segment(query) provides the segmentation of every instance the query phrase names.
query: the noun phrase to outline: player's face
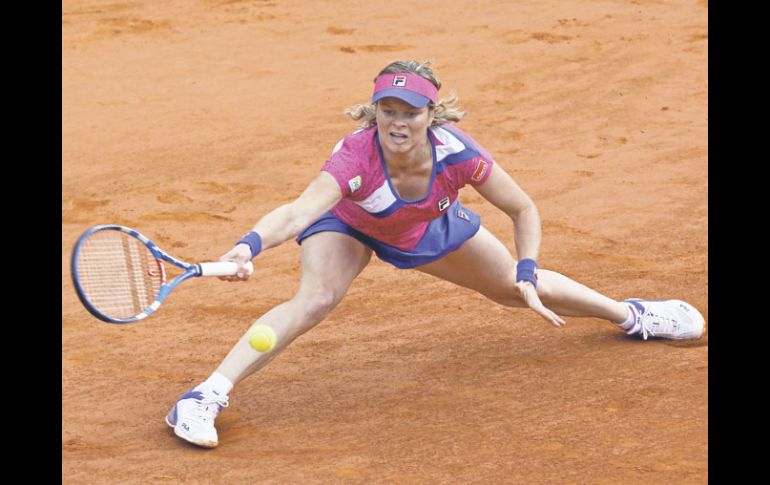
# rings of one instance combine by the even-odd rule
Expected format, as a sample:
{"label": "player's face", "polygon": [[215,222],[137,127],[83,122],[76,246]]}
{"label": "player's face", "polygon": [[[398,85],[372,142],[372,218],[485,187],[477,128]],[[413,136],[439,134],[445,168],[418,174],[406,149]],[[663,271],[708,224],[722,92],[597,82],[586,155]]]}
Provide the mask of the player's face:
{"label": "player's face", "polygon": [[416,108],[397,98],[388,97],[377,101],[376,118],[380,142],[385,150],[395,153],[406,153],[427,143],[427,130],[434,118],[433,111],[427,107]]}

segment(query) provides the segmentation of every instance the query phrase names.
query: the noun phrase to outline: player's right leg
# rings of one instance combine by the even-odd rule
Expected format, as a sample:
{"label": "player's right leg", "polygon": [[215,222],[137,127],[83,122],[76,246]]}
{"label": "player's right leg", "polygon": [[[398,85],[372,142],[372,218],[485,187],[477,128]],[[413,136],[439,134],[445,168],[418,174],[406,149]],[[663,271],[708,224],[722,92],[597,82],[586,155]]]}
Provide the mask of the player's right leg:
{"label": "player's right leg", "polygon": [[260,353],[252,349],[245,333],[224,360],[217,370],[235,384],[247,376],[260,369],[275,357],[295,339],[319,323],[343,298],[352,282],[370,261],[372,251],[353,237],[341,233],[328,231],[314,234],[303,240],[301,260],[301,277],[299,289],[292,299],[273,308],[255,322],[272,327],[277,336],[276,347],[267,353]]}
{"label": "player's right leg", "polygon": [[[327,231],[314,234],[303,240],[301,258],[301,279],[298,291],[293,298],[271,309],[255,322],[272,327],[277,336],[276,346],[269,352],[261,353],[251,348],[246,333],[241,337],[209,379],[181,397],[167,415],[166,421],[179,437],[199,446],[213,447],[219,443],[214,420],[221,409],[229,405],[228,394],[233,385],[266,365],[298,337],[318,324],[343,298],[352,282],[369,262],[372,251],[357,240],[345,234]],[[217,393],[217,379],[221,385]]]}

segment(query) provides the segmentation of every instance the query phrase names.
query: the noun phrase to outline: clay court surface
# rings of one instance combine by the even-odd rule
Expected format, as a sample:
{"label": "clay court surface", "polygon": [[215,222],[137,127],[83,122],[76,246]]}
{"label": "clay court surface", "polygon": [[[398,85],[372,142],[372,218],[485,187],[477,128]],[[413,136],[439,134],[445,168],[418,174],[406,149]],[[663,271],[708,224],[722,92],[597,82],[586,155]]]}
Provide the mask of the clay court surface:
{"label": "clay court surface", "polygon": [[[62,1],[62,480],[66,484],[395,483],[629,484],[704,484],[708,477],[708,333],[696,342],[636,341],[602,320],[569,318],[564,329],[553,328],[532,311],[500,307],[471,292],[414,271],[398,270],[374,258],[327,320],[296,341],[268,367],[242,382],[231,395],[231,406],[217,418],[221,446],[213,450],[195,449],[175,437],[162,418],[179,395],[208,376],[255,318],[292,295],[299,278],[299,247],[292,241],[261,254],[250,282],[236,284],[201,278],[181,285],[151,319],[133,325],[109,325],[92,318],[78,302],[70,280],[69,259],[74,240],[89,226],[116,222],[138,229],[175,256],[191,261],[216,260],[264,213],[295,198],[318,171],[337,141],[355,128],[342,109],[370,98],[373,76],[396,59],[432,59],[445,95],[455,89],[468,116],[458,125],[474,136],[536,201],[544,224],[540,266],[559,271],[613,298],[679,298],[693,303],[708,318],[708,80],[708,6],[706,1],[543,0],[527,1],[360,2],[328,0],[106,2]],[[463,203],[481,215],[483,224],[514,250],[511,221],[468,186],[459,194]]]}

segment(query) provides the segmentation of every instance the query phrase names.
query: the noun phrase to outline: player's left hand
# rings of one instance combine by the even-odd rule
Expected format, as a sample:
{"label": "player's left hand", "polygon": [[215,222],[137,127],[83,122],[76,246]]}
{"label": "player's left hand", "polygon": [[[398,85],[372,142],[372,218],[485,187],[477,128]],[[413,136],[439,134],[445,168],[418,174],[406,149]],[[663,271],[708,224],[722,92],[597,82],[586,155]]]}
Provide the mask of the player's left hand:
{"label": "player's left hand", "polygon": [[522,298],[526,304],[526,305],[539,314],[553,325],[559,328],[567,323],[554,312],[544,306],[539,297],[536,289],[532,283],[525,281],[518,281],[515,285],[518,289]]}

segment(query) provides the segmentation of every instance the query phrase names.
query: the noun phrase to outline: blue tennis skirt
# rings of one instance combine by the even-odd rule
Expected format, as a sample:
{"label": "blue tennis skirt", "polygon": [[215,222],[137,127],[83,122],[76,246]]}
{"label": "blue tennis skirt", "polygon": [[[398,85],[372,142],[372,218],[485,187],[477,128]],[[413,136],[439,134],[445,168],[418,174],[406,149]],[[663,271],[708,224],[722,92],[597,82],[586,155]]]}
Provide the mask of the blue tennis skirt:
{"label": "blue tennis skirt", "polygon": [[370,237],[356,230],[334,216],[331,212],[327,212],[297,236],[296,240],[299,245],[304,239],[318,232],[330,231],[348,234],[373,250],[379,258],[399,268],[406,269],[426,264],[440,259],[449,253],[457,249],[467,240],[474,236],[480,227],[480,217],[460,204],[459,199],[455,201],[443,215],[430,222],[424,235],[414,249],[407,251],[399,249]]}

